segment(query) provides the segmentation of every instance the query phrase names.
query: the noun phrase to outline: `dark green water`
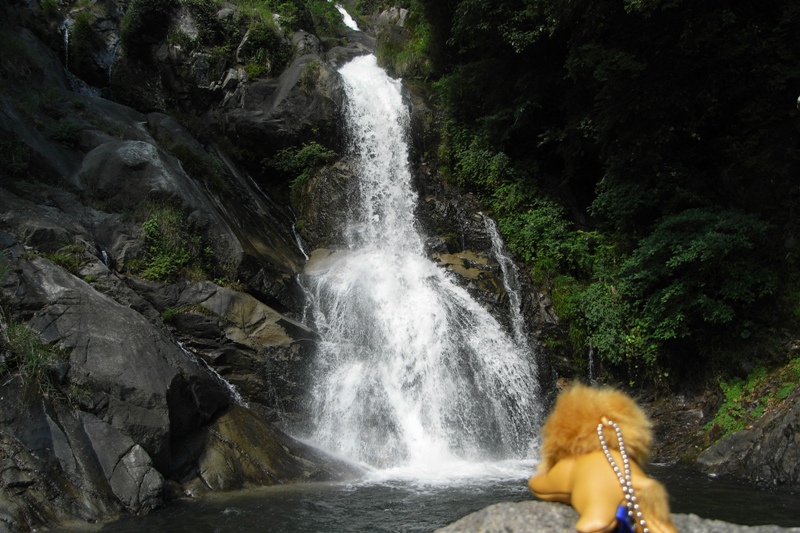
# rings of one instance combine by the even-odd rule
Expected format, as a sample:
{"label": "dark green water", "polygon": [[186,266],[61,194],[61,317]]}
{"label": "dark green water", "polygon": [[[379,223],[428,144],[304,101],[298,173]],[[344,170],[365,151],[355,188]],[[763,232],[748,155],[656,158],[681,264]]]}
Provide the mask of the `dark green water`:
{"label": "dark green water", "polygon": [[[293,533],[404,533],[429,532],[493,503],[531,499],[525,481],[533,466],[516,464],[513,469],[506,465],[492,473],[447,480],[376,479],[354,483],[321,483],[274,487],[226,494],[217,494],[198,500],[181,501],[143,517],[128,516],[99,528],[104,533],[164,532],[173,533],[237,533],[270,532]],[[670,493],[673,512],[697,514],[702,517],[749,525],[770,524],[785,526],[800,526],[799,494],[782,491],[761,490],[728,480],[711,478],[683,467],[651,465],[648,472],[666,485]]]}

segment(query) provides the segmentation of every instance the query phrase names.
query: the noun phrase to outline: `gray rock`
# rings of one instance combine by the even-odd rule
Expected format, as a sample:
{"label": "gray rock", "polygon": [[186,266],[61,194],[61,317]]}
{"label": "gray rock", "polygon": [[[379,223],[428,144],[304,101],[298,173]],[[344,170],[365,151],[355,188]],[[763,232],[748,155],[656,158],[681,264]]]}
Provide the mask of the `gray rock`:
{"label": "gray rock", "polygon": [[182,482],[186,493],[195,496],[214,490],[232,490],[251,487],[302,481],[324,481],[353,478],[364,472],[357,467],[347,465],[299,442],[276,430],[251,411],[240,407],[236,407],[196,434],[193,439],[188,439],[178,453],[179,461],[177,466],[183,473]]}
{"label": "gray rock", "polygon": [[[260,79],[238,86],[233,96],[228,99],[231,107],[224,110],[226,125],[231,136],[241,146],[257,154],[262,153],[264,146],[284,146],[308,141],[312,139],[336,139],[337,120],[343,99],[339,77],[320,57],[314,54],[307,54],[296,58],[276,79]],[[307,65],[314,61],[319,65],[315,79],[308,79]]]}
{"label": "gray rock", "polygon": [[134,443],[132,439],[90,414],[82,413],[78,416],[97,456],[106,478],[113,492],[126,509],[135,514],[152,509],[161,503],[161,494],[164,480],[160,473],[155,469],[149,456],[140,445]]}
{"label": "gray rock", "polygon": [[330,166],[323,168],[304,184],[297,195],[298,230],[304,239],[313,248],[321,248],[346,245],[347,236],[346,232],[347,220],[343,213],[347,213],[350,205],[357,201],[359,192],[353,172],[347,160],[341,160]]}
{"label": "gray rock", "polygon": [[201,372],[174,343],[136,311],[122,306],[110,298],[94,290],[91,286],[43,259],[37,259],[31,262],[20,261],[19,286],[24,290],[23,305],[36,310],[29,326],[40,333],[45,341],[58,344],[70,352],[70,378],[72,382],[100,392],[95,408],[99,416],[127,435],[146,450],[161,470],[169,466],[170,439],[181,436],[171,433],[169,397],[187,381],[176,379],[180,376],[200,378]]}
{"label": "gray rock", "polygon": [[[437,533],[574,533],[578,515],[571,506],[561,504],[536,501],[496,504],[471,514],[445,527],[436,530]],[[746,532],[761,533],[800,532],[800,528],[783,528],[776,526],[741,526],[715,520],[707,520],[694,515],[673,514],[673,522],[680,533],[727,533]]]}
{"label": "gray rock", "polygon": [[707,449],[698,457],[697,462],[701,469],[708,473],[723,474],[746,480],[753,483],[796,487],[800,486],[800,392],[796,392],[787,399],[788,409],[777,409],[767,414],[752,427],[729,435]]}

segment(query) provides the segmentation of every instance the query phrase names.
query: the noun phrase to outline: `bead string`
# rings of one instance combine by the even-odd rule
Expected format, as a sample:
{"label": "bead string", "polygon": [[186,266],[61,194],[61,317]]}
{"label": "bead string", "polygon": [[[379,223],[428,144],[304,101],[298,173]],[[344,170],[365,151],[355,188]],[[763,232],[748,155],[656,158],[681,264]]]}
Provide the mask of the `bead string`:
{"label": "bead string", "polygon": [[[630,462],[625,447],[621,430],[618,424],[612,421],[609,421],[604,418],[604,422],[598,424],[597,431],[603,452],[618,478],[623,492],[625,496],[628,516],[632,521],[638,521],[643,533],[650,533],[645,520],[636,496],[634,490],[631,480]],[[615,430],[619,446],[619,450],[622,460],[624,473],[620,470],[613,457],[606,442],[603,430],[605,424],[609,425]]]}

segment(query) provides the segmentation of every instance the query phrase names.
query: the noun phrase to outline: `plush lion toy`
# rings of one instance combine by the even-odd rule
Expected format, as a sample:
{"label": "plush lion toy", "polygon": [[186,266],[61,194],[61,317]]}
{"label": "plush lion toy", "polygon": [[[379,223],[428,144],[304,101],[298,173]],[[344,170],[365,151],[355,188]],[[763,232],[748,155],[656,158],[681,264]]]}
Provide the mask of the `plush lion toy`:
{"label": "plush lion toy", "polygon": [[581,533],[630,532],[641,533],[677,533],[670,519],[667,493],[661,484],[645,475],[641,467],[647,460],[652,439],[651,423],[645,414],[630,397],[619,391],[609,388],[595,388],[582,385],[573,385],[560,394],[555,405],[542,430],[543,443],[541,451],[542,457],[537,473],[529,481],[530,490],[540,499],[571,504],[580,516],[575,528]]}

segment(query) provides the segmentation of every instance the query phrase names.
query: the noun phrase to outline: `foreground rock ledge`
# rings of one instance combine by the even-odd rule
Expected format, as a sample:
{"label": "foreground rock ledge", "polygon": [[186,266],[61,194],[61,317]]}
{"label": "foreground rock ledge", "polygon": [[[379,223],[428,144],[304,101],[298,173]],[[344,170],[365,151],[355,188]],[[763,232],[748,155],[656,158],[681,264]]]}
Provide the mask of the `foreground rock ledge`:
{"label": "foreground rock ledge", "polygon": [[[466,516],[454,523],[439,529],[434,533],[573,533],[578,516],[574,510],[567,505],[534,501],[524,501],[513,503],[499,503]],[[800,532],[800,528],[784,528],[770,525],[764,526],[742,526],[716,520],[706,520],[692,514],[673,514],[673,522],[680,533],[725,533],[748,532],[762,533],[783,532]]]}

